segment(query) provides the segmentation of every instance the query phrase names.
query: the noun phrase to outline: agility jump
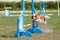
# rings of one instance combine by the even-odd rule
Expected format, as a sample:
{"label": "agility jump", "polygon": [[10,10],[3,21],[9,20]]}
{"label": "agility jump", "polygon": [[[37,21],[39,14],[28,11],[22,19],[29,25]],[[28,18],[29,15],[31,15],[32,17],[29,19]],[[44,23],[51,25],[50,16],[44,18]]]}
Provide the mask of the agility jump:
{"label": "agility jump", "polygon": [[[43,22],[46,24],[46,18],[48,18],[48,17],[45,17],[46,14],[42,16],[42,12],[44,14],[45,10],[44,10],[44,6],[43,5],[44,5],[43,2],[41,2],[40,7],[41,10],[40,10],[41,15],[40,14],[36,14],[35,8],[34,8],[34,0],[32,0],[32,28],[27,30],[26,32],[24,28],[24,11],[25,11],[25,8],[24,8],[26,6],[24,5],[24,0],[22,0],[22,4],[21,4],[22,6],[21,6],[22,10],[21,10],[21,13],[20,16],[17,18],[17,30],[16,33],[14,34],[15,37],[20,37],[24,35],[24,36],[27,36],[27,37],[32,37],[33,35],[32,34],[34,31],[35,33],[42,34],[43,32],[41,28],[39,28],[39,26],[38,26],[38,22],[43,23]],[[44,11],[44,12],[43,11]],[[30,25],[30,24],[29,24]]]}
{"label": "agility jump", "polygon": [[25,31],[24,26],[24,13],[25,9],[24,0],[22,0],[21,9],[22,7],[21,12],[21,13],[19,17],[18,19],[17,17],[17,32],[13,35],[18,38],[22,36],[32,37],[32,33]]}

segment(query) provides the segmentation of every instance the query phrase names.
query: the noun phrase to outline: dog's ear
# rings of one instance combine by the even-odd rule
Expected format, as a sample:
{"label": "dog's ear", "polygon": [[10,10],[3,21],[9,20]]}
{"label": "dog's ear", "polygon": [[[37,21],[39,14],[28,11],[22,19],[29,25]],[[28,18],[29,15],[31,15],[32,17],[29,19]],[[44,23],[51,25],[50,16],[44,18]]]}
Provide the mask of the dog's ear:
{"label": "dog's ear", "polygon": [[33,16],[31,16],[31,19],[33,19]]}

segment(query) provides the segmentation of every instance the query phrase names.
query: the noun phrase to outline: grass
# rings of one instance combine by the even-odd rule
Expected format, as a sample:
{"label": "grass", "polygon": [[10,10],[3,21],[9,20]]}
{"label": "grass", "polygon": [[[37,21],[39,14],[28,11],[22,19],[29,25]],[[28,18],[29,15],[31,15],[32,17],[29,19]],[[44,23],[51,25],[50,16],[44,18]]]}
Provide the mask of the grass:
{"label": "grass", "polygon": [[50,23],[52,26],[54,30],[60,30],[60,24],[59,20],[60,22],[60,17],[56,15],[58,14],[56,12],[51,18],[51,20],[49,20],[48,25]]}
{"label": "grass", "polygon": [[[15,33],[17,28],[16,27],[17,19],[18,17],[13,16],[15,17],[6,17],[0,16],[0,36],[14,36],[14,32]],[[55,30],[60,30],[60,24],[59,20],[60,22],[60,17],[57,16],[57,12],[55,13],[51,13],[55,15],[51,16],[51,17],[48,21],[48,26],[53,26],[51,27]],[[31,17],[29,16],[25,17],[24,18],[24,24],[28,24],[31,23]],[[49,14],[48,12],[47,14]],[[28,26],[28,28],[29,28],[29,27]]]}
{"label": "grass", "polygon": [[60,18],[57,14],[57,12],[55,13],[55,12],[51,14],[55,14],[51,17],[52,18],[48,20],[48,25],[51,25],[53,28],[53,30],[60,30],[60,21],[59,23]]}

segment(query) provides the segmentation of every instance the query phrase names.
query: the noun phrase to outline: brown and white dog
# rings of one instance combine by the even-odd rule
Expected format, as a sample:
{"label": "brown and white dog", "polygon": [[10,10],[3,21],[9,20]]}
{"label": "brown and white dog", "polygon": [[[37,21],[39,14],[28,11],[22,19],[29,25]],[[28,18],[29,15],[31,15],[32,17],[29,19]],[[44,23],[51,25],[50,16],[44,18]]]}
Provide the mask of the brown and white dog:
{"label": "brown and white dog", "polygon": [[[43,16],[39,14],[34,14],[33,16],[32,14],[32,19],[34,22],[35,24],[37,22],[47,24],[46,19],[47,17],[49,19],[51,17],[47,16],[49,15]],[[32,22],[31,24],[23,25],[27,27],[32,25]]]}
{"label": "brown and white dog", "polygon": [[32,17],[32,21],[33,19],[35,23],[36,22],[47,24],[46,19],[47,18],[49,18],[49,16],[43,16],[39,14],[34,14]]}

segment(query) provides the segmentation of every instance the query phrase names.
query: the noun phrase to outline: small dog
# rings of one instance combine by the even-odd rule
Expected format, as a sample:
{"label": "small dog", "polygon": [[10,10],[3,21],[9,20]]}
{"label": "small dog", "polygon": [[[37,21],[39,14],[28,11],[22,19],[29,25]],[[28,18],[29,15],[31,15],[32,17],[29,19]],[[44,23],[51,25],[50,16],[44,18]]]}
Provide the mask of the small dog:
{"label": "small dog", "polygon": [[32,20],[34,20],[34,22],[38,22],[42,23],[47,24],[46,19],[46,18],[50,18],[47,16],[43,16],[39,14],[35,14],[32,16]]}

